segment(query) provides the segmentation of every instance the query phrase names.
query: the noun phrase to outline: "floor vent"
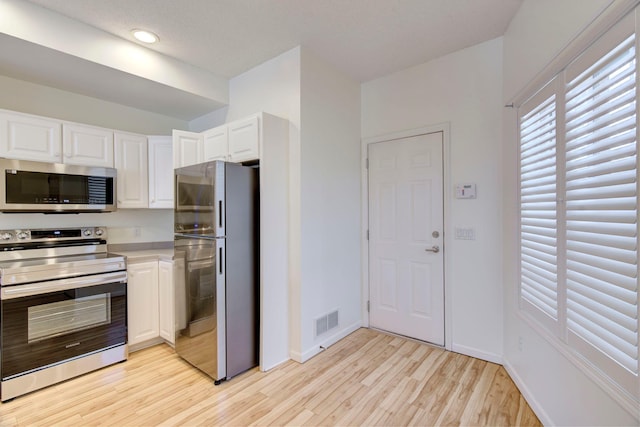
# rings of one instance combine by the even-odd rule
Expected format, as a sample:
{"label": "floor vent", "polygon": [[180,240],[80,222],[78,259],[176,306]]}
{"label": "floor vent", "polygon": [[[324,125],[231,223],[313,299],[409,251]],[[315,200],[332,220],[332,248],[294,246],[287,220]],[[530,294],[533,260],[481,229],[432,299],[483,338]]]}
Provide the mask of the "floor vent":
{"label": "floor vent", "polygon": [[338,309],[332,312],[315,319],[315,336],[317,337],[332,329],[338,327],[339,323]]}

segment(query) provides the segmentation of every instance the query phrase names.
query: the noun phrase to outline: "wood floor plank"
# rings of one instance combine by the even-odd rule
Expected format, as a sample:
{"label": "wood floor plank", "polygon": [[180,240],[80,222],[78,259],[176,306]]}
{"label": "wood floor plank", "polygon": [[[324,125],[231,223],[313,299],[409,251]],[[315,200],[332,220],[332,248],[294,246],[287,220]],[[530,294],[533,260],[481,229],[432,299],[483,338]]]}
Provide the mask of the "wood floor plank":
{"label": "wood floor plank", "polygon": [[464,409],[468,404],[473,391],[473,385],[477,382],[485,367],[487,362],[476,359],[470,359],[470,363],[466,367],[452,395],[448,400],[445,407],[438,418],[433,424],[437,425],[454,426],[461,425],[461,419]]}
{"label": "wood floor plank", "polygon": [[303,364],[289,361],[265,373],[252,369],[215,387],[211,379],[178,357],[170,347],[161,345],[131,353],[129,360],[0,404],[0,426],[100,426],[143,425],[147,426],[224,425],[286,426],[350,425],[527,425],[540,426],[539,421],[504,370],[498,365],[450,352],[411,340],[368,329],[360,329]]}

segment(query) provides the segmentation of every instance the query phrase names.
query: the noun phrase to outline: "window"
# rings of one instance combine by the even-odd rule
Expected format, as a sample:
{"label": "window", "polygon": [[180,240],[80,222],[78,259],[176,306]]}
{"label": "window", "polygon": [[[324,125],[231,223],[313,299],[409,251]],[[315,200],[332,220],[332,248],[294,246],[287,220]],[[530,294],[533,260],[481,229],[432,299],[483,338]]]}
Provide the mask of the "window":
{"label": "window", "polygon": [[612,386],[636,402],[640,400],[638,349],[639,302],[638,247],[638,135],[636,41],[633,20],[625,19],[606,34],[519,108],[520,151],[520,308],[532,318],[581,361],[598,370]]}

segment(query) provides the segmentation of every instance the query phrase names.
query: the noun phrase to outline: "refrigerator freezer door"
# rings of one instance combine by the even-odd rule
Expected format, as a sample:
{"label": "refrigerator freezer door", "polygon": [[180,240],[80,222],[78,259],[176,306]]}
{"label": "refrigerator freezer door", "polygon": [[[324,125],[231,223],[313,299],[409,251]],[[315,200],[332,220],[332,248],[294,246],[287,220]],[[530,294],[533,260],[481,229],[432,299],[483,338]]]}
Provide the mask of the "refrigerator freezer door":
{"label": "refrigerator freezer door", "polygon": [[225,271],[224,267],[225,251],[225,240],[197,237],[184,237],[176,236],[175,243],[175,259],[184,259],[185,267],[185,278],[176,282],[175,296],[178,327],[176,334],[176,350],[179,355],[190,363],[218,381],[226,379],[226,344]]}
{"label": "refrigerator freezer door", "polygon": [[175,199],[174,232],[182,234],[204,235],[218,237],[225,235],[225,162],[215,161],[175,169]]}

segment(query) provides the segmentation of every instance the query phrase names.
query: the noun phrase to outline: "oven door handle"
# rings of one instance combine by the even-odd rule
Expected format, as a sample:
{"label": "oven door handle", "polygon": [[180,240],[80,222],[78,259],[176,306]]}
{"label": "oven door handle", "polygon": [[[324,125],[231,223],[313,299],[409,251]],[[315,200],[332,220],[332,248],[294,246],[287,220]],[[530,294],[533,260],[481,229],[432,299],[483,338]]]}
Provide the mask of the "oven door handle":
{"label": "oven door handle", "polygon": [[1,300],[5,300],[65,290],[82,288],[112,283],[123,283],[127,281],[127,275],[126,271],[118,271],[109,273],[65,279],[55,280],[23,285],[10,286],[2,287],[0,297]]}

